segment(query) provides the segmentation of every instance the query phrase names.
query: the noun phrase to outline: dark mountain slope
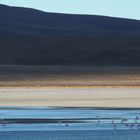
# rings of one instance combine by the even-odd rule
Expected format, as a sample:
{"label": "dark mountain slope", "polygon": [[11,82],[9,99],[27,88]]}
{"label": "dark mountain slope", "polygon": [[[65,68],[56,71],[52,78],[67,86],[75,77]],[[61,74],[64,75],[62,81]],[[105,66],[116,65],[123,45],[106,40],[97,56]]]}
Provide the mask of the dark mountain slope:
{"label": "dark mountain slope", "polygon": [[13,64],[25,65],[29,64],[30,65],[94,65],[127,66],[140,66],[140,21],[136,20],[123,19],[119,18],[114,18],[102,16],[82,15],[60,14],[52,13],[48,13],[32,9],[25,8],[11,7],[3,5],[0,5],[0,64],[6,64],[15,65]]}

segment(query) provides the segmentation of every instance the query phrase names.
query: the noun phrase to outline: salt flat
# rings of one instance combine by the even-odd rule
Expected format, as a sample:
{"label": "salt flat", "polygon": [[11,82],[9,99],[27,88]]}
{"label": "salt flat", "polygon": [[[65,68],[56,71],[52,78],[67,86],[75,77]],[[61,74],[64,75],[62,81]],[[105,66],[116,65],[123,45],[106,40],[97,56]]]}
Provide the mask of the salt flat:
{"label": "salt flat", "polygon": [[136,108],[140,108],[140,88],[92,88],[81,87],[77,88],[73,87],[69,88],[63,87],[56,87],[52,88],[1,88],[0,91],[0,106],[58,106],[73,107],[77,106],[78,107],[107,107],[132,108],[132,107]]}

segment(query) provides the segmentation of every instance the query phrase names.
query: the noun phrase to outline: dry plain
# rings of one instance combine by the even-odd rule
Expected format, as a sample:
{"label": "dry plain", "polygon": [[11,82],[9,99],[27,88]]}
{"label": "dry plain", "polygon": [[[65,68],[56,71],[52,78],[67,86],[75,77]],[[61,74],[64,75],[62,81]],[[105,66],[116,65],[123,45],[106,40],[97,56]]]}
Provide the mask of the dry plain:
{"label": "dry plain", "polygon": [[0,106],[45,106],[58,107],[56,106],[63,107],[104,107],[129,108],[133,107],[136,108],[140,108],[140,88],[134,88],[136,89],[131,88],[127,89],[127,88],[80,88],[62,88],[56,87],[58,88],[40,88],[42,89],[35,88],[37,89],[31,88],[30,89],[24,88],[18,88],[0,89]]}
{"label": "dry plain", "polygon": [[129,107],[140,108],[140,67],[84,67],[78,66],[80,67],[76,67],[48,66],[50,67],[44,66],[0,66],[0,106],[52,106],[83,107],[126,107],[131,108]]}

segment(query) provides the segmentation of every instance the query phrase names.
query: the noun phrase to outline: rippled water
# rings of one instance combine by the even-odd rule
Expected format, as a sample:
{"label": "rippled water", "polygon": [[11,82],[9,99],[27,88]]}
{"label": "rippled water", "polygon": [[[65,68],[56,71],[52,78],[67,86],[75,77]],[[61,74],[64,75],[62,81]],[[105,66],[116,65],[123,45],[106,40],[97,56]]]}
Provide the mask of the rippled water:
{"label": "rippled water", "polygon": [[98,130],[119,129],[139,129],[140,127],[140,109],[115,109],[117,110],[111,109],[105,109],[85,108],[49,108],[45,107],[27,108],[14,108],[10,107],[12,108],[2,108],[0,109],[0,113],[1,123],[4,124],[0,126],[0,129],[4,131],[7,130],[17,130],[15,129],[22,130],[60,130],[58,129],[71,130],[81,129],[88,130]]}
{"label": "rippled water", "polygon": [[46,136],[48,140],[61,140],[66,139],[79,140],[83,139],[88,140],[88,139],[119,140],[127,138],[134,140],[140,140],[140,109],[107,109],[85,108],[57,108],[39,107],[29,108],[31,107],[21,108],[12,107],[8,108],[4,107],[0,109],[0,140],[19,140],[46,140]]}
{"label": "rippled water", "polygon": [[30,131],[10,132],[0,132],[0,140],[139,140],[140,138],[140,131],[136,130],[132,130],[110,131],[112,130],[107,131],[103,130],[98,131],[94,130],[96,131],[89,130],[87,131],[79,130],[75,131],[71,130],[73,131],[40,131],[34,132],[36,131]]}

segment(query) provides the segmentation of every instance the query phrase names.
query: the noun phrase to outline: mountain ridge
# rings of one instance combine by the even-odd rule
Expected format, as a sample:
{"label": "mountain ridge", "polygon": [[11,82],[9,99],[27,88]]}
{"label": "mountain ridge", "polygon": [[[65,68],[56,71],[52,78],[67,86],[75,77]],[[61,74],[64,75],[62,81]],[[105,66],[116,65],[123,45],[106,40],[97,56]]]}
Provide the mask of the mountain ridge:
{"label": "mountain ridge", "polygon": [[140,66],[140,20],[135,20],[127,19],[93,15],[82,15],[50,13],[29,8],[13,7],[4,5],[0,5],[0,64],[11,65],[82,65],[121,66]]}
{"label": "mountain ridge", "polygon": [[[40,24],[44,30],[43,26],[44,26],[46,30],[56,29],[56,27],[60,29],[61,31],[65,29],[66,27],[69,29],[68,31],[71,29],[76,29],[84,32],[84,30],[89,31],[96,31],[98,28],[98,33],[100,28],[101,32],[102,32],[111,28],[112,28],[113,31],[120,30],[127,31],[132,29],[136,31],[139,30],[140,30],[140,28],[139,24],[136,24],[137,22],[140,23],[140,21],[138,20],[133,20],[118,18],[113,18],[105,16],[87,15],[82,15],[64,14],[52,13],[44,12],[32,9],[15,7],[3,6],[2,6],[4,10],[2,10],[3,12],[1,16],[5,15],[4,16],[3,18],[7,18],[4,20],[7,20],[7,23],[10,22],[14,24],[15,24],[15,19],[17,23],[18,21],[17,25],[20,24],[25,24],[24,26],[28,25],[29,26],[39,27]],[[123,27],[121,24],[127,24],[125,23],[129,21],[128,25]],[[16,29],[11,25],[15,30],[19,30],[18,29],[16,25]],[[62,24],[61,20],[63,20],[64,24]],[[20,33],[23,33],[20,28]],[[135,23],[135,28],[133,25]],[[108,21],[111,20],[111,22]],[[85,26],[86,28],[86,29],[84,28]],[[0,10],[1,12],[1,7]],[[5,10],[6,7],[6,12]],[[83,27],[82,29],[80,28]],[[29,28],[28,31],[29,33]],[[9,9],[9,13],[8,11]],[[37,19],[36,17],[37,15]],[[17,21],[16,19],[17,17]]]}

